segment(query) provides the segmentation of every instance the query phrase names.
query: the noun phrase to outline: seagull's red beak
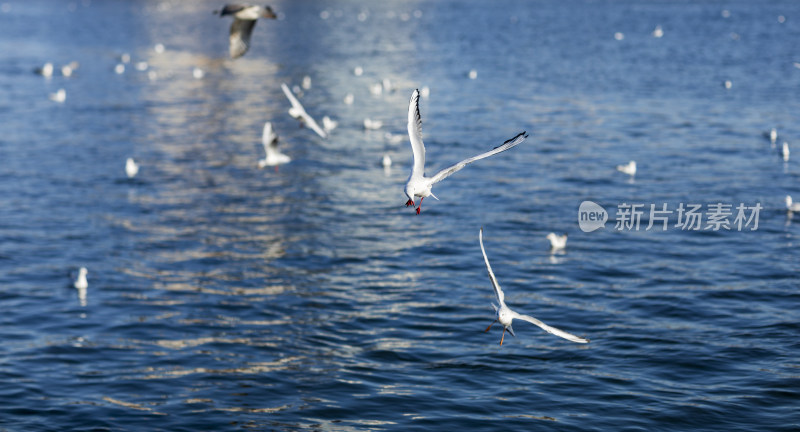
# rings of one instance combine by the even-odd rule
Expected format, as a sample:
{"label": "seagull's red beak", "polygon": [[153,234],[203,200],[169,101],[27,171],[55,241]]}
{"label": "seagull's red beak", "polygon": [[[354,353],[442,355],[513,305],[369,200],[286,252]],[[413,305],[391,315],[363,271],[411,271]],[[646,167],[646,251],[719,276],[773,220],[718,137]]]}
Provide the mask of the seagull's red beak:
{"label": "seagull's red beak", "polygon": [[410,199],[406,202],[405,206],[407,207],[410,206],[414,206],[414,202]]}

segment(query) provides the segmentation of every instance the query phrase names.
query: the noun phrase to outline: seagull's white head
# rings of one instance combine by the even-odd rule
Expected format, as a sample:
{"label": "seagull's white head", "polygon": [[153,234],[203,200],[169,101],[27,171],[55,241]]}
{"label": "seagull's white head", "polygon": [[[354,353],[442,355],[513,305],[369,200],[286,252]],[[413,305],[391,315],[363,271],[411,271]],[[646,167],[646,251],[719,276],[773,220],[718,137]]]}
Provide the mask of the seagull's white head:
{"label": "seagull's white head", "polygon": [[88,273],[88,271],[86,267],[80,267],[79,272],[79,277],[85,277]]}
{"label": "seagull's white head", "polygon": [[407,196],[408,200],[405,205],[406,205],[406,207],[410,206],[414,206],[414,193],[413,186],[409,182],[405,187],[404,191],[406,196]]}

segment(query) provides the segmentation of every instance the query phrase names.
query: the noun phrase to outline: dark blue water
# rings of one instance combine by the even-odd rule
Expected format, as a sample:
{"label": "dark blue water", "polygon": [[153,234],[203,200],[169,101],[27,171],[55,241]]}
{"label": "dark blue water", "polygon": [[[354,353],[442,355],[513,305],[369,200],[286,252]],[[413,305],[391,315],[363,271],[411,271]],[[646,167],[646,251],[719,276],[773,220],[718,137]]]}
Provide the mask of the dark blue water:
{"label": "dark blue water", "polygon": [[[229,20],[211,15],[218,2],[13,0],[2,4],[0,27],[0,430],[613,430],[798,430],[800,426],[799,222],[785,212],[784,196],[800,196],[800,166],[795,155],[785,164],[761,133],[773,128],[800,155],[800,67],[800,2],[682,1],[455,2],[281,1],[272,4],[282,19],[256,25],[250,52],[234,62],[226,59]],[[527,129],[529,140],[506,153],[478,162],[439,184],[417,217],[402,192],[412,158],[407,141],[393,142],[385,134],[403,135],[410,91],[426,85],[432,93],[420,103],[430,172],[487,149]],[[614,229],[615,212],[621,203],[676,207],[681,203],[762,205],[757,230]],[[482,332],[493,318],[493,296],[478,244],[478,228],[484,227],[486,249],[510,307],[592,341],[575,345],[521,321],[500,348],[500,328]],[[340,121],[326,142],[290,119],[280,82],[298,85],[306,74],[313,80],[301,99],[311,114]],[[259,170],[261,126],[271,120],[293,162],[279,168]],[[586,234],[578,228],[577,208],[588,199],[610,211],[607,228]],[[72,76],[45,78],[31,72],[46,62],[81,64]],[[87,302],[83,307],[71,280],[80,265],[89,268]],[[570,234],[566,252],[551,254],[545,235],[552,231]],[[140,175],[129,181],[122,170],[127,156],[141,163]],[[372,97],[368,85],[390,79],[395,91]],[[634,180],[613,168],[633,158],[639,165]],[[363,131],[365,117],[384,121],[382,131]],[[112,71],[124,52],[133,58],[122,75]],[[68,94],[62,105],[47,98],[60,87]],[[384,152],[396,161],[387,173],[379,165]],[[356,97],[353,106],[341,102],[348,92]],[[661,39],[650,34],[658,24],[665,33]]]}

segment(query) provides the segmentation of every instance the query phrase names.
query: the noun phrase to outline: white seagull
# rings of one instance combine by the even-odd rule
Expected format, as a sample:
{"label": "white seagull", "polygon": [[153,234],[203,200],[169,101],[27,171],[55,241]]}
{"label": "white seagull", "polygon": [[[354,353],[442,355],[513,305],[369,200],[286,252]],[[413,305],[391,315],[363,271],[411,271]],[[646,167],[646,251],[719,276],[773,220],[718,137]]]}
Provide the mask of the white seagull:
{"label": "white seagull", "polygon": [[619,165],[615,168],[619,171],[622,172],[631,176],[635,176],[637,169],[636,162],[632,160],[627,164],[623,165]]}
{"label": "white seagull", "polygon": [[509,149],[521,143],[527,136],[525,131],[506,141],[501,145],[489,151],[464,160],[440,171],[430,177],[424,176],[425,162],[425,147],[422,139],[421,118],[419,108],[419,100],[420,94],[419,90],[415,90],[412,94],[409,104],[408,119],[408,130],[413,157],[413,166],[404,190],[407,197],[406,207],[415,205],[414,198],[420,197],[419,206],[416,207],[416,213],[420,214],[422,200],[426,197],[431,196],[438,200],[431,190],[433,185],[439,182],[473,162],[491,156]]}
{"label": "white seagull", "polygon": [[230,4],[225,6],[219,11],[213,11],[222,17],[226,15],[233,15],[234,20],[230,28],[229,41],[229,52],[232,59],[238,58],[244,55],[249,48],[252,30],[259,18],[267,18],[274,19],[278,17],[269,6]]}
{"label": "white seagull", "polygon": [[288,111],[291,116],[309,127],[321,137],[325,140],[328,135],[306,111],[285,83],[281,83],[281,87],[284,93],[293,106]]}
{"label": "white seagull", "polygon": [[565,249],[567,241],[567,234],[565,234],[560,236],[556,234],[551,232],[545,237],[550,241],[551,249],[554,250],[561,250]]}
{"label": "white seagull", "polygon": [[60,103],[64,103],[66,98],[66,91],[62,88],[57,91],[58,92],[52,93],[50,94],[49,99],[53,101]]}
{"label": "white seagull", "polygon": [[517,313],[509,308],[504,301],[504,294],[495,277],[484,249],[482,238],[483,229],[481,228],[479,234],[479,239],[481,248],[488,273],[490,279],[499,305],[492,304],[497,314],[497,317],[484,332],[489,331],[495,322],[498,322],[504,326],[503,333],[501,337],[500,345],[502,346],[505,330],[508,330],[511,335],[515,336],[512,327],[511,328],[513,319],[520,319],[531,323],[552,334],[577,343],[589,343],[588,339],[579,337],[554,327],[552,327],[533,317]]}
{"label": "white seagull", "polygon": [[771,144],[775,145],[778,136],[776,128],[772,128],[769,132],[764,132],[764,136],[769,140]]}
{"label": "white seagull", "polygon": [[137,174],[139,170],[139,165],[135,162],[133,158],[127,158],[125,168],[126,173],[128,178],[134,178]]}
{"label": "white seagull", "polygon": [[335,129],[338,125],[337,121],[333,120],[328,116],[324,116],[322,120],[324,132],[328,133]]}
{"label": "white seagull", "polygon": [[790,156],[789,143],[784,141],[782,146],[782,150],[781,152],[783,161],[788,161]]}
{"label": "white seagull", "polygon": [[39,74],[47,78],[48,78],[52,77],[54,68],[53,64],[49,62],[46,62],[41,68],[37,68],[35,69],[35,73]]}
{"label": "white seagull", "polygon": [[262,142],[265,152],[265,158],[258,161],[258,167],[263,168],[267,166],[276,166],[287,163],[291,161],[290,157],[280,152],[278,148],[278,135],[273,131],[271,122],[266,122],[263,128],[262,138]]}
{"label": "white seagull", "polygon": [[79,270],[79,274],[73,285],[75,289],[79,290],[79,291],[88,289],[88,282],[86,277],[88,272],[87,267],[81,267]]}
{"label": "white seagull", "polygon": [[800,212],[800,203],[794,203],[791,197],[792,196],[787,195],[785,199],[787,211],[792,212]]}
{"label": "white seagull", "polygon": [[364,129],[369,130],[375,130],[379,129],[383,127],[383,122],[380,120],[373,120],[369,118],[365,118],[363,123]]}

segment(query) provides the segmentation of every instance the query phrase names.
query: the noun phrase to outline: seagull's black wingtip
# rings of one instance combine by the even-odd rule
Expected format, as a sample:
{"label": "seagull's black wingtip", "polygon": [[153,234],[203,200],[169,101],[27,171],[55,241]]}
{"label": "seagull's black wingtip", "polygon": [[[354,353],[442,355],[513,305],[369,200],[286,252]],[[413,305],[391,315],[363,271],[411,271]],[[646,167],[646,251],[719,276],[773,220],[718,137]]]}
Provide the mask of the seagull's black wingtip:
{"label": "seagull's black wingtip", "polygon": [[517,140],[522,136],[523,138],[527,138],[528,136],[529,135],[525,132],[527,131],[524,131],[505,141],[501,146]]}

